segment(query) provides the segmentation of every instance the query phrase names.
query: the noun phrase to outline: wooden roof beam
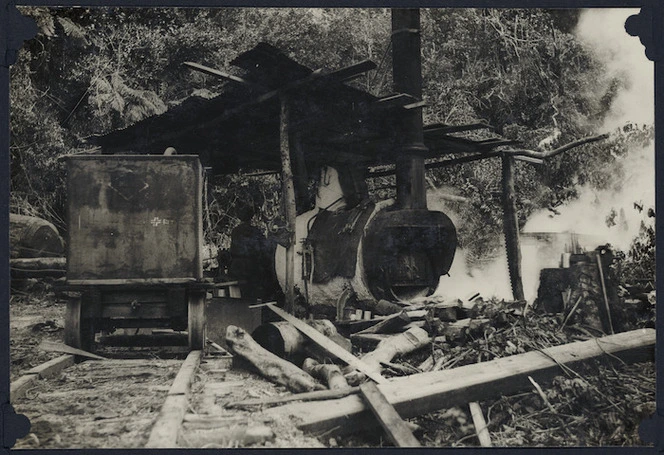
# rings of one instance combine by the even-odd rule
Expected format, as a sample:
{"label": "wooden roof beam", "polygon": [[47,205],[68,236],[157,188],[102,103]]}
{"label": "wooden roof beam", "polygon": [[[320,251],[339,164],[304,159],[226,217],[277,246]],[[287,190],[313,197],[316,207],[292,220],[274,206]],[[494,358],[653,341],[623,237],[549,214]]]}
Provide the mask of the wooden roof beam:
{"label": "wooden roof beam", "polygon": [[368,71],[376,69],[376,64],[370,60],[365,60],[358,63],[342,68],[333,71],[324,75],[323,78],[343,82],[351,80],[359,76]]}
{"label": "wooden roof beam", "polygon": [[436,124],[428,125],[424,127],[424,135],[444,134],[448,134],[453,133],[470,131],[483,129],[487,129],[492,131],[496,129],[493,126],[483,122],[476,123],[461,125],[450,125]]}
{"label": "wooden roof beam", "polygon": [[254,87],[259,88],[264,90],[264,87],[242,78],[222,71],[193,62],[184,62],[183,65],[191,69],[223,79],[238,83],[248,87]]}
{"label": "wooden roof beam", "polygon": [[382,109],[385,108],[402,107],[406,105],[414,103],[419,101],[418,99],[408,94],[400,93],[380,98],[370,105],[374,107]]}

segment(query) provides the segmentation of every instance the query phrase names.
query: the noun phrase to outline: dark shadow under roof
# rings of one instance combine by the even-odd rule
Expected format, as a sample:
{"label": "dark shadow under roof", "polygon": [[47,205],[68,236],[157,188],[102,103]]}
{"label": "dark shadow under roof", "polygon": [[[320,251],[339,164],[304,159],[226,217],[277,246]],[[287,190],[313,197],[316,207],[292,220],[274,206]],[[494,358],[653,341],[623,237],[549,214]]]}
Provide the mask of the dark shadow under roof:
{"label": "dark shadow under roof", "polygon": [[[400,129],[400,117],[416,100],[403,93],[380,98],[348,85],[346,81],[374,67],[373,62],[362,62],[347,68],[326,73],[312,70],[296,62],[269,44],[261,43],[251,50],[239,55],[232,63],[244,71],[242,78],[250,83],[228,82],[224,93],[211,99],[193,96],[162,114],[144,120],[124,129],[88,138],[88,142],[101,147],[104,153],[134,153],[161,154],[168,147],[174,147],[182,154],[199,154],[204,165],[212,167],[214,173],[233,173],[241,169],[280,170],[280,97],[286,92],[289,106],[289,128],[291,136],[300,147],[308,167],[323,163],[354,162],[363,165],[390,164],[394,162]],[[425,144],[430,148],[425,158],[434,158],[453,153],[485,153],[500,145],[510,145],[510,141],[474,141],[453,136],[456,132],[489,127],[480,123],[466,126],[430,125],[424,129]]]}

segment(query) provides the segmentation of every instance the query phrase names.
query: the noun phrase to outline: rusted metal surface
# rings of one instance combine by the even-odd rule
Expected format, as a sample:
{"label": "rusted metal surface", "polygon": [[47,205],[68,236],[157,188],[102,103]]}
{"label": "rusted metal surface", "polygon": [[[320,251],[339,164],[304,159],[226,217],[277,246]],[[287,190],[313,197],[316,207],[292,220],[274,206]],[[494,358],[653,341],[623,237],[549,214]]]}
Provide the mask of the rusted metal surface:
{"label": "rusted metal surface", "polygon": [[369,288],[376,299],[406,298],[421,292],[428,293],[437,286],[440,276],[448,272],[453,260],[457,244],[456,230],[452,222],[444,213],[424,210],[397,210],[382,212],[376,216],[367,229],[363,253],[363,259],[366,269],[366,277]]}
{"label": "rusted metal surface", "polygon": [[111,279],[202,278],[202,264],[200,257],[202,238],[202,170],[197,156],[99,156],[71,157],[68,161],[68,196],[69,230],[67,280]]}

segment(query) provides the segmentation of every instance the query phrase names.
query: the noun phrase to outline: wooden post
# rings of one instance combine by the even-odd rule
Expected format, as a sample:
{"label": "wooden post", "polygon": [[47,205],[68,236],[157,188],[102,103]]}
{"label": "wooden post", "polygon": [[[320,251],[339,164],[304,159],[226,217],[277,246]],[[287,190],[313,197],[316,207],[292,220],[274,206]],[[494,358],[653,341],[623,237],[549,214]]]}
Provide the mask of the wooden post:
{"label": "wooden post", "polygon": [[308,175],[302,143],[302,136],[300,132],[295,132],[290,135],[292,147],[293,168],[295,172],[294,179],[296,209],[297,215],[309,210],[308,201]]}
{"label": "wooden post", "polygon": [[606,286],[604,276],[602,263],[601,258],[599,253],[597,253],[596,257],[602,293],[604,306],[603,309],[606,313],[606,317],[601,319],[606,319],[606,324],[603,323],[603,327],[606,332],[607,328],[611,334],[615,334],[614,330],[611,315],[611,309],[607,295]]}
{"label": "wooden post", "polygon": [[281,110],[280,115],[280,142],[282,173],[282,198],[286,223],[286,228],[289,235],[288,244],[286,249],[285,280],[285,310],[292,314],[294,312],[295,294],[295,257],[296,235],[295,231],[296,227],[296,206],[292,167],[291,162],[289,138],[289,112],[288,99],[286,94],[282,93],[280,96]]}
{"label": "wooden post", "polygon": [[525,300],[523,288],[521,270],[521,255],[519,237],[519,230],[516,206],[516,199],[514,177],[514,170],[515,164],[514,157],[502,154],[502,191],[503,213],[503,225],[508,266],[509,274],[514,300]]}

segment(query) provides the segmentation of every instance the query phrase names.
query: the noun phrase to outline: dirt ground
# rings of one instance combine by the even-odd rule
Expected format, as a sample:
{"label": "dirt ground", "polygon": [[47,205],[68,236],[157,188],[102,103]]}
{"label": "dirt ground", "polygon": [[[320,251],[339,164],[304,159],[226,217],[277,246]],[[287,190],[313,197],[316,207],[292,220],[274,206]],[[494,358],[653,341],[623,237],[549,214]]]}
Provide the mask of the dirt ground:
{"label": "dirt ground", "polygon": [[45,339],[52,341],[62,342],[64,334],[64,324],[65,302],[57,300],[50,283],[41,281],[31,281],[11,291],[10,304],[10,380],[14,382],[23,372],[61,355],[60,353],[42,351],[36,347]]}
{"label": "dirt ground", "polygon": [[[655,411],[655,364],[648,362],[632,365],[594,365],[558,376],[550,384],[541,384],[546,401],[534,388],[511,396],[496,395],[496,399],[480,403],[494,446],[644,446],[638,435],[638,425]],[[142,369],[119,374],[119,370],[93,368],[92,361],[77,365],[74,370],[50,381],[39,381],[24,399],[13,402],[17,412],[26,414],[32,421],[31,435],[19,441],[15,448],[140,447],[146,442],[150,429],[176,371],[178,361],[153,358]],[[499,303],[485,305],[482,315],[491,319],[490,327],[439,347],[448,368],[589,338],[579,325],[560,331],[560,315],[531,315],[525,319]],[[13,292],[10,305],[11,379],[15,380],[25,371],[61,354],[41,351],[37,347],[43,339],[62,341],[65,302],[58,302],[49,286],[34,282],[28,287]],[[246,371],[231,368],[221,374],[222,369],[207,365],[205,361],[192,389],[201,392],[189,411],[196,414],[232,415],[222,407],[225,402],[285,394],[286,390],[265,381]],[[479,445],[468,407],[454,407],[412,419],[420,428],[414,434],[423,445],[434,447],[458,447]],[[257,414],[239,415],[255,424],[266,424],[277,436],[258,443],[257,447],[382,447],[390,445],[379,431],[361,432],[351,437],[333,438],[323,435],[311,439],[301,434],[289,419],[265,421]],[[186,447],[233,447],[234,441],[207,438],[201,431],[180,442]],[[397,361],[416,367],[428,354],[430,350]],[[652,326],[654,313],[632,327]]]}
{"label": "dirt ground", "polygon": [[[144,446],[182,360],[158,358],[159,353],[155,351],[141,359],[115,359],[104,361],[87,361],[73,366],[54,379],[39,381],[21,398],[11,400],[16,412],[26,415],[32,421],[29,435],[17,441],[14,449],[109,448],[140,448]],[[249,412],[223,410],[223,402],[287,393],[286,389],[274,385],[247,371],[240,369],[230,369],[219,376],[215,371],[213,357],[204,359],[192,387],[194,395],[189,412],[217,417],[230,416],[251,424],[261,423],[269,426],[275,436],[254,445],[258,447],[325,447],[317,439],[304,436],[289,418],[263,420]],[[37,348],[43,339],[63,342],[65,302],[57,300],[50,285],[34,282],[13,292],[10,304],[11,380],[16,380],[24,372],[62,354],[43,351]],[[237,440],[219,438],[217,431],[190,430],[184,432],[180,444],[184,447],[237,447]],[[104,349],[103,355],[114,354],[108,349]],[[209,434],[215,435],[211,443]]]}

